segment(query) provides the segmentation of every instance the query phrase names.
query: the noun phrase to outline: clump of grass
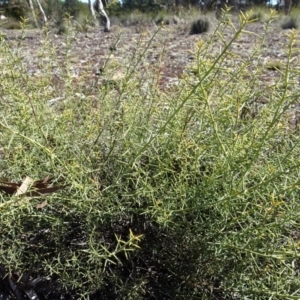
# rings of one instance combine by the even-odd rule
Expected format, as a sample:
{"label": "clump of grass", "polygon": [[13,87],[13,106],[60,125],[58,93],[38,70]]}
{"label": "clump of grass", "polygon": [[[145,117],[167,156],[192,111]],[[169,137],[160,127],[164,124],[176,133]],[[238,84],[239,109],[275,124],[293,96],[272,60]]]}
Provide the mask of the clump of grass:
{"label": "clump of grass", "polygon": [[192,35],[195,34],[199,34],[204,33],[209,31],[210,25],[209,20],[206,18],[201,18],[197,20],[192,22],[190,30],[190,34]]}
{"label": "clump of grass", "polygon": [[[299,298],[298,254],[300,209],[299,196],[299,133],[290,129],[287,117],[298,101],[299,89],[295,84],[298,74],[292,55],[297,33],[292,31],[284,50],[287,54],[285,72],[277,72],[271,85],[264,81],[265,70],[261,61],[264,40],[272,19],[265,24],[261,37],[248,56],[232,52],[232,46],[242,34],[252,34],[244,29],[248,22],[247,18],[241,14],[239,27],[229,21],[220,22],[211,36],[195,45],[193,73],[182,79],[178,87],[164,92],[158,86],[160,64],[144,69],[144,63],[152,43],[165,35],[159,29],[152,36],[143,33],[134,46],[135,52],[123,59],[121,64],[109,63],[113,58],[109,55],[101,73],[107,83],[119,72],[123,75],[116,81],[91,88],[89,72],[81,74],[80,80],[74,80],[70,53],[74,45],[74,29],[69,31],[62,46],[63,65],[59,59],[49,34],[42,42],[38,57],[48,59],[40,66],[42,75],[36,78],[29,74],[26,61],[18,56],[18,45],[13,48],[1,36],[0,45],[1,64],[0,76],[3,98],[0,104],[0,158],[1,176],[12,183],[22,181],[26,175],[39,180],[51,173],[55,186],[61,184],[64,188],[46,196],[12,196],[0,191],[0,260],[5,266],[0,266],[0,280],[11,280],[0,286],[2,294],[15,285],[23,293],[29,278],[41,279],[42,286],[31,288],[45,299],[62,299],[64,291],[69,297],[80,299],[211,299],[215,298],[242,299],[284,299]],[[231,32],[231,38],[214,40]],[[55,76],[60,76],[55,84]]]}
{"label": "clump of grass", "polygon": [[0,24],[1,28],[11,30],[21,29],[21,25],[19,21],[13,19],[9,19],[5,21]]}
{"label": "clump of grass", "polygon": [[132,11],[132,12],[122,15],[118,17],[120,24],[124,26],[144,26],[152,23],[153,22],[152,15],[140,12],[141,11]]}
{"label": "clump of grass", "polygon": [[284,18],[286,19],[282,22],[281,27],[281,28],[285,30],[288,29],[297,29],[299,27],[298,22],[298,20],[294,17],[287,17],[289,18]]}

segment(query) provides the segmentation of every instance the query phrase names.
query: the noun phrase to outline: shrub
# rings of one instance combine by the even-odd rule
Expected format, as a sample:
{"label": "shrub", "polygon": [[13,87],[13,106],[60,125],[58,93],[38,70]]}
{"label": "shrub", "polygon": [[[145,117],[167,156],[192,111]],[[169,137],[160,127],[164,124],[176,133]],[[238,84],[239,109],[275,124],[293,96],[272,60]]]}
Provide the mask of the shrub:
{"label": "shrub", "polygon": [[[157,31],[151,36],[142,35],[132,47],[133,51],[119,63],[108,63],[115,58],[109,57],[101,72],[106,84],[94,84],[87,72],[74,80],[70,54],[76,40],[71,29],[65,37],[59,57],[48,34],[39,49],[41,75],[32,77],[25,59],[21,41],[12,46],[1,37],[0,42],[1,67],[0,72],[2,99],[0,103],[0,166],[2,171],[0,202],[0,293],[12,299],[12,293],[29,294],[31,298],[51,299],[239,299],[299,299],[299,231],[300,213],[299,190],[299,132],[289,127],[289,119],[299,100],[298,66],[292,56],[297,32],[291,31],[284,49],[287,54],[283,73],[277,71],[270,86],[266,81],[262,55],[264,39],[272,19],[264,25],[265,31],[248,56],[234,51],[233,45],[242,34],[250,34],[247,18],[241,15],[239,28],[228,21],[219,23],[213,34],[195,45],[193,74],[184,76],[177,87],[162,91],[157,84],[161,65],[148,67],[145,62],[152,41],[161,40],[166,33]],[[32,189],[21,195],[11,195],[9,191],[17,189],[27,175],[36,180]],[[49,184],[49,194],[40,194],[38,186]],[[116,79],[117,70],[121,75]]]}
{"label": "shrub", "polygon": [[282,25],[281,23],[281,28],[285,30],[286,29],[297,29],[298,27],[298,22],[296,18],[294,17],[290,17],[283,21]]}
{"label": "shrub", "polygon": [[5,15],[10,18],[20,21],[25,18],[29,10],[27,3],[17,2],[15,3],[9,4],[6,6],[5,7]]}
{"label": "shrub", "polygon": [[200,18],[192,23],[190,31],[190,34],[199,34],[203,33],[208,32],[210,24],[209,21],[205,18]]}
{"label": "shrub", "polygon": [[120,2],[118,1],[112,1],[106,8],[107,11],[109,16],[121,16],[124,12],[124,10]]}

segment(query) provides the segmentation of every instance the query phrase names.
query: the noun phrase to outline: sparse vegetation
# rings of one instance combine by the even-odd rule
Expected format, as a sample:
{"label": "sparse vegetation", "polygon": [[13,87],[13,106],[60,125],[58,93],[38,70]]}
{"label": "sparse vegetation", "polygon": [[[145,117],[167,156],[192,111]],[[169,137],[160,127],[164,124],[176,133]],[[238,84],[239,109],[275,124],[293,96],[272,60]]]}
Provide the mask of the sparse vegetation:
{"label": "sparse vegetation", "polygon": [[[107,45],[108,57],[98,73],[92,75],[87,61],[84,70],[79,76],[72,63],[75,59],[72,52],[79,30],[70,20],[58,53],[48,27],[44,27],[44,40],[39,44],[40,72],[32,76],[23,55],[21,38],[12,44],[0,35],[0,129],[0,171],[0,293],[9,299],[18,299],[18,294],[27,299],[161,299],[275,299],[299,299],[299,246],[300,207],[299,192],[299,129],[295,112],[299,105],[299,63],[296,54],[299,37],[296,31],[288,31],[282,60],[265,62],[262,57],[266,50],[265,39],[275,16],[272,12],[259,35],[248,30],[250,16],[241,14],[236,24],[229,17],[216,24],[212,33],[194,45],[191,63],[176,85],[167,88],[160,85],[161,63],[145,63],[152,46],[163,45],[164,28],[143,32],[132,47],[133,51],[119,63],[116,59],[123,44],[119,42],[121,33]],[[256,36],[248,55],[235,47],[241,38]],[[208,23],[196,23],[195,33],[207,32]],[[268,81],[265,75],[270,69],[279,71]]]}
{"label": "sparse vegetation", "polygon": [[17,29],[21,29],[21,25],[19,21],[13,19],[9,19],[7,20],[6,20],[0,24],[0,27],[4,29],[12,30]]}

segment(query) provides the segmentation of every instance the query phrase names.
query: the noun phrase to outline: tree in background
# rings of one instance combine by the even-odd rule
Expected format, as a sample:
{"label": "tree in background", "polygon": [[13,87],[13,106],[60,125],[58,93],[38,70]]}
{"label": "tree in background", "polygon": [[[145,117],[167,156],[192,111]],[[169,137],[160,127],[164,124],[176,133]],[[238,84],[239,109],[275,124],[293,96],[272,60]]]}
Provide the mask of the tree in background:
{"label": "tree in background", "polygon": [[33,20],[33,21],[36,27],[39,27],[38,17],[37,16],[37,11],[43,20],[43,22],[47,22],[47,18],[42,6],[40,0],[28,0],[10,0],[5,6],[5,15],[6,15],[20,21],[21,20],[26,17],[30,9]]}
{"label": "tree in background", "polygon": [[65,0],[63,3],[63,8],[64,12],[69,14],[70,16],[77,17],[80,12],[81,8],[81,2],[78,0]]}
{"label": "tree in background", "polygon": [[[35,8],[33,4],[32,0],[27,0],[27,2],[30,8],[34,22],[37,28],[38,26],[39,28],[39,26],[35,11]],[[46,23],[48,21],[46,15],[42,6],[39,0],[35,0],[37,5],[40,12],[43,17],[44,23]]]}
{"label": "tree in background", "polygon": [[291,8],[292,4],[292,0],[284,0],[284,11],[285,15],[289,15],[290,13]]}
{"label": "tree in background", "polygon": [[123,3],[123,5],[124,9],[129,10],[139,10],[143,12],[145,12],[151,9],[152,1],[150,0],[124,0]]}
{"label": "tree in background", "polygon": [[60,0],[47,0],[44,6],[46,14],[46,16],[50,19],[48,20],[58,19],[62,18],[63,14],[63,5],[64,3]]}
{"label": "tree in background", "polygon": [[21,0],[12,0],[10,1],[4,5],[5,14],[8,18],[9,17],[13,18],[19,21],[21,21],[22,18],[25,18],[26,14],[28,11],[28,7],[27,3]]}

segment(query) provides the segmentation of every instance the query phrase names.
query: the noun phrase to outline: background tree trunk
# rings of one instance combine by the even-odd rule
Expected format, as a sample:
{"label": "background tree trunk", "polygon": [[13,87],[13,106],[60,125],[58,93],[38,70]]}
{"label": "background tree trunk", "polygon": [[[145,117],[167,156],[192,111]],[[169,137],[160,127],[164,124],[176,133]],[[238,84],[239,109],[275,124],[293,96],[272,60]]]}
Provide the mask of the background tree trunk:
{"label": "background tree trunk", "polygon": [[39,7],[39,9],[43,17],[44,21],[44,23],[47,23],[47,18],[42,6],[40,2],[40,0],[36,0]]}
{"label": "background tree trunk", "polygon": [[97,17],[95,12],[94,7],[92,0],[88,0],[89,9],[92,16],[94,20],[94,21],[96,25],[97,19]]}
{"label": "background tree trunk", "polygon": [[32,0],[27,0],[28,2],[28,4],[32,13],[33,20],[36,27],[38,28],[39,26],[35,12]]}
{"label": "background tree trunk", "polygon": [[239,11],[239,2],[241,1],[237,0],[234,0],[234,5],[233,3],[234,11],[237,12]]}
{"label": "background tree trunk", "polygon": [[292,0],[284,0],[284,11],[285,15],[289,15],[290,13],[291,6],[292,4]]}

